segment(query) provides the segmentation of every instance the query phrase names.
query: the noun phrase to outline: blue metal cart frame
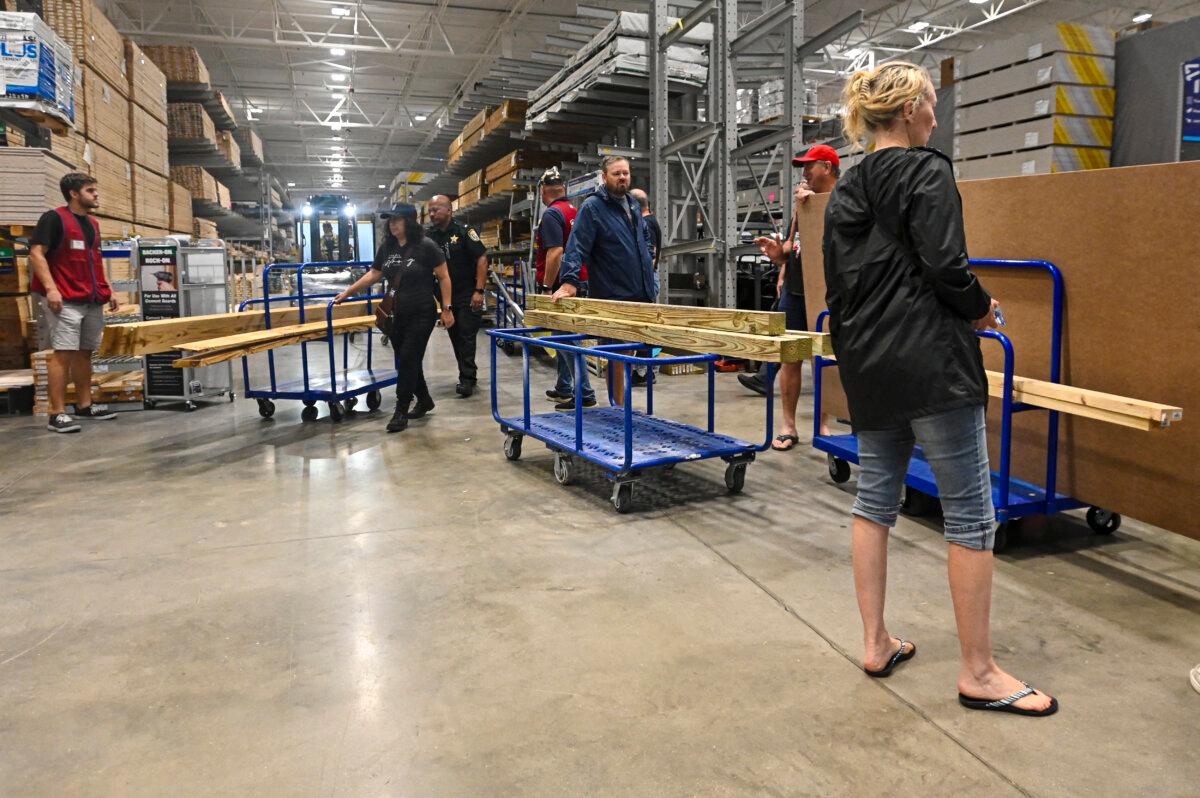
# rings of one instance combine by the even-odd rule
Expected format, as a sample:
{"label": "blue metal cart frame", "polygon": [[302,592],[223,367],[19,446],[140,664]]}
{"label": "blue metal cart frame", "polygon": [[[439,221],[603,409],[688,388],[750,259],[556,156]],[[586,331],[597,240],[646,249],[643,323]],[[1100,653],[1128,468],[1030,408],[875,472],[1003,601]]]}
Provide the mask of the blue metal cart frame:
{"label": "blue metal cart frame", "polygon": [[[746,466],[771,445],[773,426],[773,387],[777,364],[769,365],[766,400],[766,439],[759,445],[715,432],[715,363],[720,356],[701,354],[663,358],[643,357],[623,353],[651,348],[646,344],[618,342],[585,347],[576,344],[595,335],[555,333],[545,328],[490,329],[491,387],[492,414],[506,436],[503,449],[508,460],[519,460],[525,435],[541,441],[555,454],[554,475],[559,484],[568,485],[575,478],[577,459],[596,464],[613,483],[612,502],[618,513],[628,512],[632,504],[632,486],[642,473],[654,469],[671,469],[678,463],[720,458],[726,462],[725,482],[730,494],[743,490]],[[581,392],[576,392],[574,413],[556,412],[537,414],[531,412],[529,346],[553,349],[573,357],[577,382],[585,365],[584,356],[599,356],[624,369],[624,407],[616,406],[609,395],[610,407],[584,411]],[[632,369],[638,365],[657,365],[708,363],[707,430],[654,416],[654,380],[646,383],[646,412],[633,410]],[[523,402],[520,416],[502,416],[499,410],[497,384],[497,350],[503,341],[522,348]]]}
{"label": "blue metal cart frame", "polygon": [[[992,473],[992,496],[998,525],[995,550],[1004,550],[1013,521],[1036,515],[1050,515],[1087,506],[1084,502],[1057,492],[1059,412],[1013,400],[1014,349],[1010,339],[1001,332],[988,330],[976,333],[980,337],[997,341],[1004,350],[1004,381],[1001,403],[1000,468]],[[1011,475],[1012,421],[1014,414],[1031,411],[1047,412],[1047,454],[1044,487],[1015,478]],[[858,442],[855,435],[820,435],[823,370],[837,365],[837,360],[818,356],[814,358],[814,384],[813,447],[827,453],[830,476],[835,482],[842,483],[850,478],[850,463],[859,464]],[[1062,325],[1065,291],[1061,272],[1054,264],[1043,260],[970,259],[971,267],[991,267],[1045,271],[1051,276],[1053,289],[1052,302],[1050,382],[1061,382]],[[905,480],[905,486],[935,499],[939,494],[933,472],[920,447],[916,445]],[[1088,513],[1088,523],[1096,532],[1111,533],[1119,527],[1122,518],[1117,514],[1093,506]],[[824,310],[817,316],[816,331],[821,332],[830,311]],[[909,493],[904,504],[911,510],[922,501]]]}
{"label": "blue metal cart frame", "polygon": [[[302,401],[305,407],[301,414],[302,421],[312,421],[317,417],[316,402],[327,402],[331,420],[338,423],[357,403],[357,397],[365,393],[368,410],[377,410],[382,402],[381,390],[397,383],[396,367],[380,368],[373,365],[373,337],[368,330],[365,369],[349,369],[349,334],[342,333],[342,368],[338,370],[334,338],[337,334],[332,324],[335,293],[306,294],[303,285],[304,272],[308,267],[329,266],[372,266],[370,261],[333,261],[335,262],[277,263],[268,265],[263,272],[263,298],[244,301],[239,307],[239,313],[251,305],[263,304],[266,329],[272,328],[271,307],[274,302],[298,302],[300,325],[306,322],[306,302],[316,299],[330,299],[324,308],[327,331],[324,341],[301,342],[301,378],[281,382],[277,376],[273,350],[267,350],[269,386],[252,388],[249,370],[249,356],[241,358],[246,398],[257,399],[260,416],[270,418],[275,412],[274,400],[285,399]],[[271,297],[269,289],[270,276],[273,270],[295,270],[297,274],[296,295]],[[307,352],[309,343],[325,343],[328,351],[329,376],[312,376]],[[383,299],[383,293],[349,298],[344,303],[366,302],[368,315],[371,311],[371,303]]]}

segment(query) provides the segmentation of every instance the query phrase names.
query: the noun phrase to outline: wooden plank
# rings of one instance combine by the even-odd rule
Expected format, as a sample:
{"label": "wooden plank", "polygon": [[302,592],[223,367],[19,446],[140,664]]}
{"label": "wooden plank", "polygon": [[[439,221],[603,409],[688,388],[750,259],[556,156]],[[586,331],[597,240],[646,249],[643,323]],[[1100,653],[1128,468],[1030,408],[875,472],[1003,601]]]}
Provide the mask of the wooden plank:
{"label": "wooden plank", "polygon": [[[268,329],[211,338],[194,340],[174,345],[171,348],[182,351],[202,352],[241,347],[278,340],[296,338],[298,343],[300,337],[313,333],[322,338],[330,326],[323,320],[297,325],[278,326]],[[335,332],[345,332],[374,325],[375,318],[373,314],[356,317],[336,319],[331,323]]]}
{"label": "wooden plank", "polygon": [[[1014,388],[1019,387],[1025,394],[1068,402],[1115,413],[1148,420],[1165,427],[1174,421],[1181,421],[1183,417],[1182,408],[1065,385],[1023,377],[1014,376]],[[988,371],[988,378],[1002,383],[1003,373]]]}
{"label": "wooden plank", "polygon": [[[1084,405],[1074,402],[1030,394],[1018,387],[1016,378],[1014,377],[1013,400],[1071,415],[1109,423],[1144,431],[1148,431],[1161,427],[1158,423],[1144,418],[1140,418]],[[989,393],[992,397],[1003,398],[1003,377],[995,372],[988,371]]]}
{"label": "wooden plank", "polygon": [[[215,314],[182,318],[106,325],[99,353],[102,356],[125,355],[132,356],[170,351],[175,344],[265,329],[265,316],[262,310],[248,311],[240,313]],[[282,327],[296,324],[299,319],[299,307],[271,310],[272,327]],[[374,317],[366,313],[365,302],[335,306],[333,314],[335,319],[357,316]],[[306,319],[316,318],[324,321],[326,304],[306,305]]]}
{"label": "wooden plank", "polygon": [[781,335],[785,333],[786,315],[780,312],[749,311],[578,298],[567,298],[554,302],[548,295],[528,295],[527,304],[535,310],[636,322],[744,333],[755,335]]}
{"label": "wooden plank", "polygon": [[525,315],[525,323],[530,326],[540,326],[555,330],[583,333],[600,337],[639,342],[705,354],[710,353],[770,362],[795,362],[812,357],[812,342],[807,336],[771,336],[628,321],[608,318],[583,316],[529,309]]}

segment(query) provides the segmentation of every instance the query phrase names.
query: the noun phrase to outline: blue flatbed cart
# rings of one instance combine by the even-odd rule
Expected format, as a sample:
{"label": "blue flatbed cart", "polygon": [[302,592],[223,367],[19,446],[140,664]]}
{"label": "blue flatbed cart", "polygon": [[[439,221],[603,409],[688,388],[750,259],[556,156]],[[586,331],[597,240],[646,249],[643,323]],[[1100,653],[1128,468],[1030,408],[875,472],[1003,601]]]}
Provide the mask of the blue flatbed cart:
{"label": "blue flatbed cart", "polygon": [[[305,405],[300,417],[305,422],[317,419],[317,402],[327,402],[330,420],[338,422],[356,406],[359,396],[364,395],[368,410],[377,410],[382,402],[382,389],[395,384],[398,378],[392,355],[390,368],[373,364],[373,337],[368,330],[366,348],[366,368],[350,369],[349,333],[338,333],[333,324],[334,292],[305,293],[303,282],[305,270],[310,267],[369,267],[372,263],[365,261],[340,261],[296,264],[269,264],[263,271],[264,294],[262,299],[247,300],[239,305],[239,312],[253,305],[263,304],[266,329],[272,328],[271,307],[277,303],[299,303],[299,324],[317,320],[306,316],[306,302],[318,299],[328,299],[324,314],[327,330],[324,340],[301,342],[301,377],[281,381],[277,374],[273,349],[267,351],[269,383],[264,386],[252,386],[249,370],[249,357],[242,357],[245,397],[257,400],[260,415],[267,419],[275,413],[275,400],[299,400]],[[284,296],[271,296],[269,288],[271,272],[275,270],[296,270],[296,294]],[[325,345],[328,355],[328,374],[314,374],[310,364],[308,346]],[[366,302],[370,314],[371,303],[383,299],[383,294],[346,298],[345,303]],[[340,334],[342,338],[341,368],[338,368],[335,337]]]}
{"label": "blue flatbed cart", "polygon": [[[643,357],[630,353],[651,348],[644,343],[612,343],[586,347],[577,344],[594,336],[582,334],[558,334],[544,328],[489,329],[492,377],[491,390],[492,413],[505,436],[503,450],[509,461],[521,457],[523,438],[530,437],[542,442],[555,454],[554,475],[559,484],[568,485],[575,479],[579,460],[597,465],[613,483],[611,501],[619,514],[631,510],[633,483],[646,472],[656,469],[669,469],[680,463],[719,458],[726,462],[725,485],[731,494],[743,490],[747,465],[770,446],[773,428],[773,389],[776,365],[769,368],[766,402],[766,438],[761,445],[715,432],[715,363],[720,356],[700,354],[662,358]],[[575,412],[552,412],[536,414],[531,411],[530,346],[555,349],[573,357],[577,383],[587,356],[597,356],[625,369],[624,406],[616,406],[609,395],[609,407],[584,410],[581,392],[576,392]],[[707,363],[708,382],[707,429],[654,416],[654,381],[646,383],[646,411],[634,411],[631,372],[635,365],[657,366],[688,363]],[[498,406],[496,349],[507,341],[522,351],[523,401],[520,415],[502,416]]]}
{"label": "blue flatbed cart", "polygon": [[[998,527],[994,549],[1001,552],[1006,546],[1014,523],[1025,517],[1054,514],[1088,506],[1085,502],[1057,492],[1059,412],[1013,400],[1014,350],[1011,340],[1000,331],[986,330],[976,335],[998,342],[1004,351],[1003,389],[1001,403],[1000,468],[992,473],[992,493]],[[1012,419],[1015,414],[1033,411],[1047,413],[1047,454],[1044,485],[1037,485],[1011,475]],[[836,359],[817,356],[814,360],[814,414],[813,447],[826,453],[830,477],[839,484],[850,479],[850,463],[859,464],[858,440],[854,434],[820,435],[823,371],[837,365]],[[1050,382],[1061,382],[1061,362],[1064,285],[1060,269],[1046,260],[971,259],[971,267],[1037,270],[1047,272],[1051,277],[1053,289],[1052,305]],[[905,480],[904,509],[912,514],[922,514],[939,494],[933,472],[920,447],[916,445]],[[1087,513],[1088,524],[1098,534],[1111,534],[1121,525],[1120,514],[1092,506]],[[818,316],[816,330],[820,333],[830,312],[826,309]]]}

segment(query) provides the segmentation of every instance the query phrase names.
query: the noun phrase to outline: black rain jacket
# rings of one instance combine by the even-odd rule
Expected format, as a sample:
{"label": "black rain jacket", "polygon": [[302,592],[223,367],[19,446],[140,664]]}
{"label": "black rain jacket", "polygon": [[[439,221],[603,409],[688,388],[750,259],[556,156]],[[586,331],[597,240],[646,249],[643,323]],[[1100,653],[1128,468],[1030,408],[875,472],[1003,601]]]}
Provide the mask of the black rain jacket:
{"label": "black rain jacket", "polygon": [[968,267],[961,202],[949,158],[929,148],[887,148],[870,154],[838,181],[827,206],[823,244],[825,273],[832,340],[854,430],[882,430],[905,426],[911,420],[962,407],[987,404],[987,383],[980,346],[971,322],[988,314],[991,298]]}

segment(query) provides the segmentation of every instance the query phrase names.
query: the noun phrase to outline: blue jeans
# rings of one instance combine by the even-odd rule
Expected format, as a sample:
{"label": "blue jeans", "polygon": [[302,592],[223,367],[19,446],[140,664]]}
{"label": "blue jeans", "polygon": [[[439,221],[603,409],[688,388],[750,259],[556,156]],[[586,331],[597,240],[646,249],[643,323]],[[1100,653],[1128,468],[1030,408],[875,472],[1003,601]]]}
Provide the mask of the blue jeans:
{"label": "blue jeans", "polygon": [[[555,387],[556,392],[565,395],[574,395],[573,383],[574,385],[575,354],[556,351],[556,358],[558,375]],[[581,388],[584,400],[590,402],[595,400],[595,394],[590,382],[590,377],[585,359],[581,365]]]}
{"label": "blue jeans", "polygon": [[946,540],[970,549],[992,550],[995,538],[995,521],[987,446],[984,406],[970,406],[912,420],[907,427],[878,431],[857,432],[861,470],[857,494],[852,513],[889,528],[895,526],[905,477],[915,442],[920,443],[934,474],[943,510]]}

